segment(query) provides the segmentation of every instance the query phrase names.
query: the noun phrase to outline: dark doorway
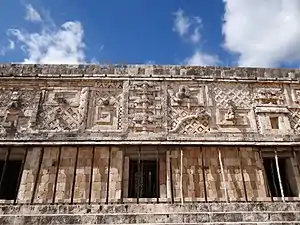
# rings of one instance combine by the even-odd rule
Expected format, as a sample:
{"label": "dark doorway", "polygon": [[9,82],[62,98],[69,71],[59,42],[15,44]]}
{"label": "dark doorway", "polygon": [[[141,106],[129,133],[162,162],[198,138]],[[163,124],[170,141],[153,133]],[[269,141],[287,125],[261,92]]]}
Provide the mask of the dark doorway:
{"label": "dark doorway", "polygon": [[7,161],[4,176],[3,176],[5,161],[0,161],[0,179],[3,175],[0,191],[0,199],[11,200],[15,199],[18,191],[17,189],[19,185],[18,184],[18,178],[20,171],[22,163],[22,161]]}
{"label": "dark doorway", "polygon": [[143,160],[141,160],[139,164],[137,160],[130,160],[129,167],[129,190],[128,197],[131,198],[156,198],[160,196],[157,196],[159,192],[158,189],[158,183],[157,185],[158,178],[157,167],[158,169],[157,161]]}
{"label": "dark doorway", "polygon": [[[276,166],[276,162],[274,158],[264,158],[263,162],[266,173],[268,183],[269,187],[272,197],[282,197],[281,194],[280,186]],[[291,186],[290,185],[290,181],[288,176],[292,176],[292,174],[288,173],[289,172],[285,170],[288,168],[287,165],[288,160],[285,158],[279,158],[278,161],[280,174],[282,182],[282,186],[285,197],[296,197],[292,190]]]}

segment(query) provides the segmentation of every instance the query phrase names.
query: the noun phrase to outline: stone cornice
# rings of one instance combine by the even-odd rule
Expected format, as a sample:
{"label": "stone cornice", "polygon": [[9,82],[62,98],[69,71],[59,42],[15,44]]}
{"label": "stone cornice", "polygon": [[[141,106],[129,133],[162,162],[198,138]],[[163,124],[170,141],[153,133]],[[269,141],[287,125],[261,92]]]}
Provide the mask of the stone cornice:
{"label": "stone cornice", "polygon": [[300,69],[282,69],[260,68],[228,67],[209,67],[192,66],[160,65],[106,65],[92,64],[70,65],[29,64],[0,64],[0,77],[21,77],[60,78],[66,78],[70,77],[75,78],[83,78],[94,77],[103,78],[107,77],[130,78],[174,78],[197,79],[218,79],[241,80],[293,81],[300,81]]}

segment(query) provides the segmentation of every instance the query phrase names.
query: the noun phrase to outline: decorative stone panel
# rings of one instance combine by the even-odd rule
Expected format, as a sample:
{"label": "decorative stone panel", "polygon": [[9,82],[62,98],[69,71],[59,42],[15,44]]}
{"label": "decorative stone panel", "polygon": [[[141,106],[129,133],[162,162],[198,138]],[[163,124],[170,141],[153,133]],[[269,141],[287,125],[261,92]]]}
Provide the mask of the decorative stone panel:
{"label": "decorative stone panel", "polygon": [[163,118],[164,114],[162,109],[163,107],[162,103],[163,95],[162,86],[160,82],[142,81],[132,81],[130,84],[128,104],[129,132],[138,133],[159,133],[163,131]]}
{"label": "decorative stone panel", "polygon": [[123,82],[117,81],[106,81],[108,82],[103,81],[103,82],[96,83],[95,87],[91,88],[91,97],[89,102],[90,108],[89,114],[89,118],[88,122],[89,124],[88,128],[94,132],[101,131],[110,132],[119,131],[123,129]]}
{"label": "decorative stone panel", "polygon": [[68,90],[61,88],[62,89],[47,90],[43,91],[43,97],[42,104],[39,111],[38,118],[38,129],[46,131],[68,131],[75,130],[79,129],[83,115],[80,112],[80,110],[84,110],[80,100],[81,92],[78,90]]}

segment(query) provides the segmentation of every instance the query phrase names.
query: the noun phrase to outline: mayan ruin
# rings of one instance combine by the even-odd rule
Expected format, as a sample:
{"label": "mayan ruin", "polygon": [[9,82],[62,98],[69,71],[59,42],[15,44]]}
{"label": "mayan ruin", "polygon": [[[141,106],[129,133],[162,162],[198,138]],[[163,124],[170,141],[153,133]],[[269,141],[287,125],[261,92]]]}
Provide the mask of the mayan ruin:
{"label": "mayan ruin", "polygon": [[268,69],[258,68],[165,66],[144,65],[42,65],[0,64],[0,204],[0,224],[219,224],[300,224],[300,69]]}

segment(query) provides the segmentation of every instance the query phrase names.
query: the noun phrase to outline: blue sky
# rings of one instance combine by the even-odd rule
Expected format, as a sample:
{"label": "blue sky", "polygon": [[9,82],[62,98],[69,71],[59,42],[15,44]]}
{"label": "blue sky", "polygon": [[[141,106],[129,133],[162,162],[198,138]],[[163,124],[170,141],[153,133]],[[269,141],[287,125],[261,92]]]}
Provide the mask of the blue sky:
{"label": "blue sky", "polygon": [[48,63],[93,63],[168,64],[237,66],[272,67],[298,67],[300,59],[300,0],[294,0],[162,0],[85,0],[2,0],[0,11],[1,15],[0,26],[0,62]]}

